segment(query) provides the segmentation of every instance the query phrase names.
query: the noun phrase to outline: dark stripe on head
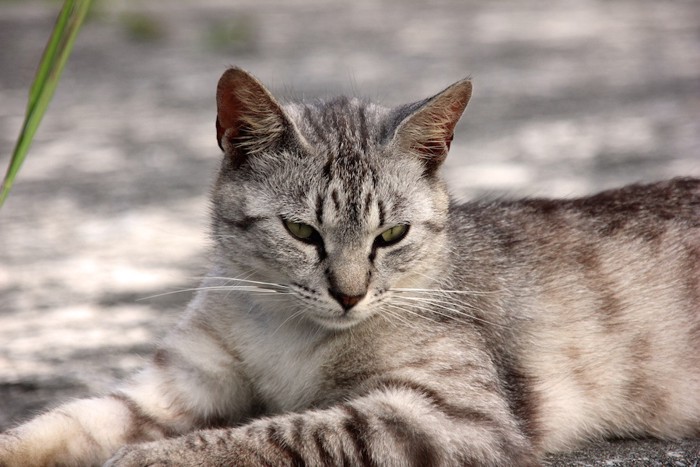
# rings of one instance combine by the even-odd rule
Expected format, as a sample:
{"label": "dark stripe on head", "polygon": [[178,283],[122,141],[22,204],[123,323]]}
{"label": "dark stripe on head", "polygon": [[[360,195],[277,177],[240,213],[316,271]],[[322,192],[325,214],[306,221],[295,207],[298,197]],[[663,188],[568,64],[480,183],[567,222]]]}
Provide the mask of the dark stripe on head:
{"label": "dark stripe on head", "polygon": [[327,181],[331,181],[333,177],[331,168],[334,161],[334,156],[331,154],[326,162],[323,167],[322,172],[323,176]]}
{"label": "dark stripe on head", "polygon": [[364,215],[367,216],[371,207],[373,199],[373,197],[372,192],[368,192],[365,198],[364,209]]}
{"label": "dark stripe on head", "polygon": [[331,194],[332,200],[335,206],[336,211],[340,211],[340,203],[338,191],[334,189]]}
{"label": "dark stripe on head", "polygon": [[230,219],[219,216],[219,219],[226,224],[233,227],[237,229],[246,231],[253,227],[257,223],[267,219],[268,218],[262,217],[250,216],[246,216],[240,219]]}
{"label": "dark stripe on head", "polygon": [[385,222],[385,209],[384,204],[382,200],[378,200],[377,203],[379,215],[379,224],[380,226],[384,226]]}
{"label": "dark stripe on head", "polygon": [[365,155],[368,151],[368,143],[369,135],[367,125],[365,107],[364,103],[360,105],[358,111],[358,115],[360,126],[360,132],[359,136],[361,148],[362,151]]}
{"label": "dark stripe on head", "polygon": [[324,198],[319,194],[317,195],[316,204],[316,219],[320,227],[323,223]]}
{"label": "dark stripe on head", "polygon": [[313,131],[315,138],[323,144],[323,145],[328,146],[328,141],[326,131],[319,123],[318,121],[312,113],[311,109],[307,105],[304,109],[304,117],[307,122]]}

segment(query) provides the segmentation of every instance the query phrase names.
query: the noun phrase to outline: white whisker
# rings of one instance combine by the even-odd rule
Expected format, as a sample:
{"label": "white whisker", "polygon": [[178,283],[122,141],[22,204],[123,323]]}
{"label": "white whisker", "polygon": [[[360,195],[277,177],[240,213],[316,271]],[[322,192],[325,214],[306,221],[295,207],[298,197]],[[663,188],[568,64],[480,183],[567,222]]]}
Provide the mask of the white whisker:
{"label": "white whisker", "polygon": [[409,288],[393,288],[390,290],[403,293],[404,292],[432,293],[453,294],[476,295],[486,295],[499,293],[495,291],[481,291],[459,290],[435,289]]}

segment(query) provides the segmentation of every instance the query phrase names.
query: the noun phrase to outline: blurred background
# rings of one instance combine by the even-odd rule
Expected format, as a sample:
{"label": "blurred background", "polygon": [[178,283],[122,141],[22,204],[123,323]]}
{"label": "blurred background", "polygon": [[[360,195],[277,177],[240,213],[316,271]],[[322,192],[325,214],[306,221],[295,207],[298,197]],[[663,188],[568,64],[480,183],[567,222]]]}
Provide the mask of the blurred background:
{"label": "blurred background", "polygon": [[[207,193],[220,159],[214,131],[216,81],[225,68],[236,64],[254,73],[281,98],[317,98],[341,93],[369,97],[389,106],[425,98],[467,75],[474,80],[474,95],[456,135],[445,171],[455,197],[464,199],[482,195],[575,196],[631,182],[700,174],[700,4],[695,0],[454,0],[432,1],[212,0],[146,1],[96,1],[11,196],[0,213],[0,429],[61,398],[102,391],[114,380],[138,367],[190,298],[190,292],[151,296],[194,287],[206,268]],[[4,172],[22,121],[29,86],[62,2],[45,0],[0,0],[0,168]]]}

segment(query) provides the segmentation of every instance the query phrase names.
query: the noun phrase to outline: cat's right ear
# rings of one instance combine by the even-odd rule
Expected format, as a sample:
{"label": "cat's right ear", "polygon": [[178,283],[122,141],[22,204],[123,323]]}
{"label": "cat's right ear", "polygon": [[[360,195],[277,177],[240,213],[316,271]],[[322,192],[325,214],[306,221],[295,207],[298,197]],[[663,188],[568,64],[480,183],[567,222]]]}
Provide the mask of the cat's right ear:
{"label": "cat's right ear", "polygon": [[433,175],[445,159],[449,150],[453,137],[455,128],[470,99],[472,91],[472,85],[468,78],[455,83],[436,95],[422,101],[411,104],[398,109],[394,112],[395,128],[393,139],[393,143],[406,153],[413,154],[423,162],[426,175]]}
{"label": "cat's right ear", "polygon": [[292,135],[301,138],[295,126],[268,90],[254,76],[239,68],[229,68],[221,77],[218,83],[216,99],[217,103],[217,117],[216,124],[218,145],[232,161],[236,167],[241,165],[250,155],[274,149],[283,142],[285,137]]}

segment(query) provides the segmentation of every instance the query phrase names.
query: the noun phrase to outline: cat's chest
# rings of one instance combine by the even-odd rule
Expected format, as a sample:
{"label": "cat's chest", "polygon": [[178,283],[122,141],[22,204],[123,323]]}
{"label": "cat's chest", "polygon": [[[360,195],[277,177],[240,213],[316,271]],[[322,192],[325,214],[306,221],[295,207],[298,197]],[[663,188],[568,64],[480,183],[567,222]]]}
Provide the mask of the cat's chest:
{"label": "cat's chest", "polygon": [[244,332],[240,333],[237,340],[242,344],[239,348],[248,374],[257,392],[270,411],[286,411],[302,409],[311,405],[323,384],[323,368],[328,359],[328,349],[323,344],[324,337],[299,326],[274,320],[265,322],[251,320],[246,324]]}

